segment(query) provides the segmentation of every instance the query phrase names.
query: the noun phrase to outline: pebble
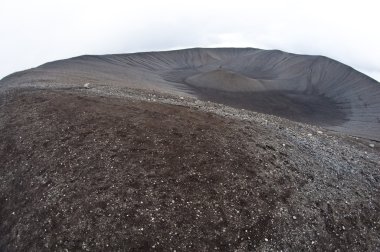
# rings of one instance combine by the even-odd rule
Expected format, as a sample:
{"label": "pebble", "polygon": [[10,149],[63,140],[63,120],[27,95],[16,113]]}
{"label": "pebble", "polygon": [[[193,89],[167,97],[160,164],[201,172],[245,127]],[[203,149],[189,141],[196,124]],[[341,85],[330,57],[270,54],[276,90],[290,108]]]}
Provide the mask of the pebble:
{"label": "pebble", "polygon": [[298,218],[295,216],[291,217],[295,220]]}
{"label": "pebble", "polygon": [[370,147],[373,148],[375,147],[374,144],[369,144]]}

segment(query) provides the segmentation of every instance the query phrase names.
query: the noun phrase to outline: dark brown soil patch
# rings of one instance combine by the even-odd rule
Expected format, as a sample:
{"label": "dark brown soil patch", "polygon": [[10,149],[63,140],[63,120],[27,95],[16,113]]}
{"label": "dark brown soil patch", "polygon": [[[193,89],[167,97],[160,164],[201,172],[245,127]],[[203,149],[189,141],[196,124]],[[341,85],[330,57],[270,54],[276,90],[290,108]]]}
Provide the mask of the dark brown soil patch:
{"label": "dark brown soil patch", "polygon": [[[343,201],[352,195],[335,194],[336,199],[330,202],[306,193],[317,180],[318,160],[287,153],[286,148],[298,149],[280,136],[252,124],[244,124],[186,107],[92,96],[68,91],[23,91],[10,96],[1,108],[0,163],[0,251],[49,250],[127,250],[132,251],[163,250],[252,250],[264,248],[294,250],[317,248],[325,250],[356,248],[363,249],[375,248],[379,236],[366,237],[365,233],[379,228],[379,199],[370,206],[366,197],[348,204]],[[329,186],[321,184],[322,191]],[[288,147],[281,147],[285,141]],[[371,192],[368,197],[377,195]]]}

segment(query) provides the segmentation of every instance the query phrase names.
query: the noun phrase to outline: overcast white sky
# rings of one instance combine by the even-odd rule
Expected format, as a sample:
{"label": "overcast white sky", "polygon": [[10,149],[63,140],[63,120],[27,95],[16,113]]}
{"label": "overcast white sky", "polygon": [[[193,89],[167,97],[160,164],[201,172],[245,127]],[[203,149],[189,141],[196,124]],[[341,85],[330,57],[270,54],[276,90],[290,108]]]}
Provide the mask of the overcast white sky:
{"label": "overcast white sky", "polygon": [[86,54],[126,53],[142,51],[163,50],[193,47],[251,47],[267,49],[278,49],[294,53],[323,55],[336,59],[357,69],[380,81],[380,0],[361,0],[357,1],[343,0],[330,0],[308,1],[304,0],[218,1],[195,0],[189,1],[152,1],[140,0],[136,1],[108,0],[101,1],[89,0],[0,0],[0,78],[13,72],[37,66],[46,62]]}

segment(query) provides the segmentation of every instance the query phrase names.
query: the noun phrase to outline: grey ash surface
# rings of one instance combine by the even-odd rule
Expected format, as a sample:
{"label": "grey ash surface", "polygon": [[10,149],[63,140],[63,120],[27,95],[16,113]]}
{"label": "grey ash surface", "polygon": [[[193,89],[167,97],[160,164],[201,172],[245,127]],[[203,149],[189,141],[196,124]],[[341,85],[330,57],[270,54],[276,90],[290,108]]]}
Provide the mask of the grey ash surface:
{"label": "grey ash surface", "polygon": [[158,91],[164,93],[207,100],[239,108],[275,115],[296,121],[321,126],[328,129],[374,140],[380,141],[380,83],[348,66],[327,57],[319,56],[298,55],[275,50],[263,50],[251,48],[194,48],[173,51],[94,56],[87,55],[48,63],[36,68],[12,74],[0,81],[0,87],[47,85],[53,86],[62,85],[81,87],[86,83],[95,86],[105,86],[117,88],[133,88]]}

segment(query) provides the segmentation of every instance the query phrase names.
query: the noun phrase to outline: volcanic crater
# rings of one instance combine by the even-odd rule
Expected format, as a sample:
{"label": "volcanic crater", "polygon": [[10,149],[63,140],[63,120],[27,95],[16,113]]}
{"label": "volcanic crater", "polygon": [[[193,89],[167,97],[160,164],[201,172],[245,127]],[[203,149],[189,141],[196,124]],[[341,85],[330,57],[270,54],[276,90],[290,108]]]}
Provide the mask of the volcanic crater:
{"label": "volcanic crater", "polygon": [[305,251],[380,251],[380,151],[380,83],[348,66],[326,57],[291,54],[277,50],[263,50],[251,48],[195,48],[182,50],[95,56],[88,55],[47,63],[38,67],[9,75],[0,81],[0,251],[103,251],[112,250],[143,251]]}

